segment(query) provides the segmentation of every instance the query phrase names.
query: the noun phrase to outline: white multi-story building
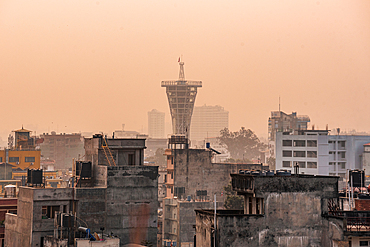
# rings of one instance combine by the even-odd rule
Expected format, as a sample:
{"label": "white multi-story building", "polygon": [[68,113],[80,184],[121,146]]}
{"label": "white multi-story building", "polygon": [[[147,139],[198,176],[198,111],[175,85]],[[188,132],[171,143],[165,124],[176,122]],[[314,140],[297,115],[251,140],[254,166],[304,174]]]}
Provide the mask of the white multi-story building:
{"label": "white multi-story building", "polygon": [[163,112],[161,112],[155,109],[154,109],[148,112],[148,133],[149,137],[154,138],[164,138],[165,136],[165,113]]}
{"label": "white multi-story building", "polygon": [[284,169],[291,170],[294,174],[294,166],[298,164],[300,173],[308,174],[333,175],[344,177],[348,169],[362,169],[362,161],[363,145],[370,142],[370,136],[344,135],[329,135],[329,131],[325,130],[303,130],[295,132],[277,132],[276,135],[275,151],[276,155],[276,169]]}
{"label": "white multi-story building", "polygon": [[217,137],[220,135],[220,131],[225,128],[228,128],[229,124],[229,112],[224,110],[224,108],[218,105],[214,106],[209,106],[205,105],[203,106],[198,106],[194,107],[193,116],[192,116],[190,132],[190,139],[193,141],[202,141],[206,139],[206,138]]}

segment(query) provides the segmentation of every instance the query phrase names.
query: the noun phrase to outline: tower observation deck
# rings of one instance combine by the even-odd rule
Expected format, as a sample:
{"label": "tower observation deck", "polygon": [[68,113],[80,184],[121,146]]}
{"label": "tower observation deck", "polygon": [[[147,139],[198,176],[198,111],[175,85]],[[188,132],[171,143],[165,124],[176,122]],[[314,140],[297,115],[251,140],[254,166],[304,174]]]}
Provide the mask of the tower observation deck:
{"label": "tower observation deck", "polygon": [[161,84],[162,87],[166,87],[166,91],[169,103],[170,111],[172,120],[173,134],[178,135],[184,135],[188,138],[188,133],[190,133],[190,127],[194,104],[197,93],[197,88],[202,86],[202,81],[189,81],[185,80],[184,71],[184,62],[179,61],[180,69],[179,75],[179,79],[175,81],[162,81]]}

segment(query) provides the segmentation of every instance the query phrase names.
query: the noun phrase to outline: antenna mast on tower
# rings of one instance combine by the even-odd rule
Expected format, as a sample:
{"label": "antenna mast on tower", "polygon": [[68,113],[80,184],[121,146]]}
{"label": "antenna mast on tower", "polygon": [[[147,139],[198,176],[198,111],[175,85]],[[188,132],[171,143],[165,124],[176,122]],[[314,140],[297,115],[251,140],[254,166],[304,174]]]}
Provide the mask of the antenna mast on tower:
{"label": "antenna mast on tower", "polygon": [[178,59],[180,67],[179,76],[179,81],[185,81],[184,68],[184,62],[181,61],[179,57],[179,61]]}

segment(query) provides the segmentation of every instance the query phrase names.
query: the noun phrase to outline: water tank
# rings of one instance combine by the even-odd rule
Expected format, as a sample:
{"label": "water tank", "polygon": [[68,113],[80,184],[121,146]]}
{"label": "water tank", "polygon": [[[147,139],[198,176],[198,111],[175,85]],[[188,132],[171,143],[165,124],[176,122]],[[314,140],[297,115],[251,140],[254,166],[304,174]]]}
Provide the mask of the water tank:
{"label": "water tank", "polygon": [[30,184],[40,185],[43,184],[43,178],[42,180],[43,174],[43,170],[41,169],[28,169],[27,174],[27,183]]}
{"label": "water tank", "polygon": [[91,162],[77,161],[76,164],[76,175],[79,176],[84,179],[93,177],[92,176],[92,164]]}
{"label": "water tank", "polygon": [[266,176],[274,176],[274,170],[270,170],[266,172]]}
{"label": "water tank", "polygon": [[189,194],[187,197],[187,201],[191,202],[189,201],[191,201],[191,196]]}
{"label": "water tank", "polygon": [[253,171],[252,170],[251,175],[258,176],[262,175],[261,174],[261,172],[259,171]]}
{"label": "water tank", "polygon": [[277,170],[276,173],[276,175],[281,176],[291,176],[291,171],[289,170],[290,171],[284,170]]}
{"label": "water tank", "polygon": [[206,148],[210,148],[210,143],[208,141],[206,144]]}
{"label": "water tank", "polygon": [[349,178],[350,185],[351,185],[351,181],[353,186],[354,187],[365,187],[365,175],[364,171],[358,170],[350,170],[349,173],[350,177]]}
{"label": "water tank", "polygon": [[16,186],[14,185],[6,185],[5,188],[5,197],[8,198],[12,198],[16,197]]}

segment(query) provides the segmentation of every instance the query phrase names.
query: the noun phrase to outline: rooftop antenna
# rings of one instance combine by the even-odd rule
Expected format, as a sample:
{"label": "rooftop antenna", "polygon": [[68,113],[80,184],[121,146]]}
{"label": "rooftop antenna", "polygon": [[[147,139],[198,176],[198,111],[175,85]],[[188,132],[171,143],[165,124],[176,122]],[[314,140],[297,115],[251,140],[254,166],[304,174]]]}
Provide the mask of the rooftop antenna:
{"label": "rooftop antenna", "polygon": [[279,113],[280,111],[280,94],[279,96]]}
{"label": "rooftop antenna", "polygon": [[179,77],[179,81],[185,81],[184,70],[184,62],[182,62],[182,57],[183,56],[179,57],[178,61],[180,66]]}

